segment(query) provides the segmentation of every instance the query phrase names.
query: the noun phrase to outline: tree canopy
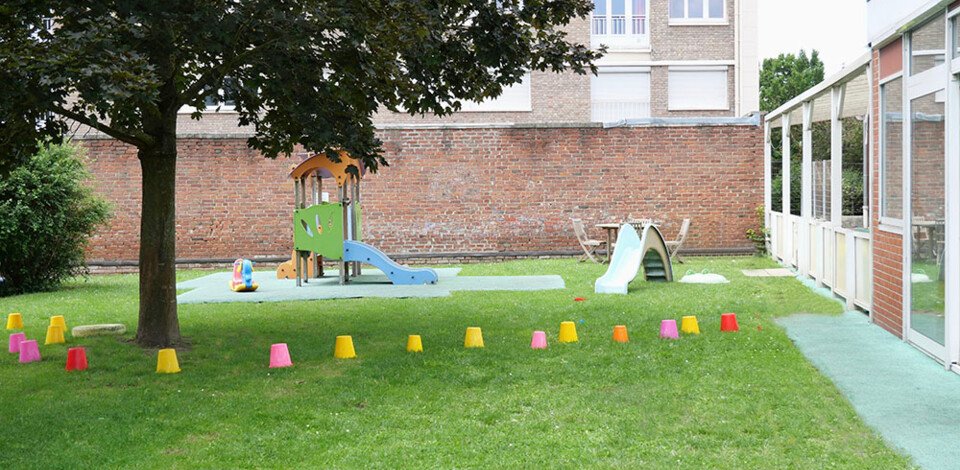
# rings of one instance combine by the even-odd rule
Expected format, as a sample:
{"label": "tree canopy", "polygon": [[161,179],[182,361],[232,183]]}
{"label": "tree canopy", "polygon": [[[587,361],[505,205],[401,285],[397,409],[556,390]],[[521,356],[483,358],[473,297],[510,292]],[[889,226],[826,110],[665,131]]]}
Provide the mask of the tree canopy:
{"label": "tree canopy", "polygon": [[781,54],[775,58],[767,58],[763,60],[760,75],[760,107],[762,112],[770,112],[808,89],[824,80],[824,64],[820,59],[817,51],[813,50],[808,57],[805,51],[801,49],[798,55],[790,54]]}
{"label": "tree canopy", "polygon": [[241,125],[250,125],[255,133],[247,142],[268,158],[290,153],[298,145],[337,160],[339,148],[361,160],[372,172],[385,162],[372,120],[378,109],[445,115],[458,109],[462,100],[478,100],[499,95],[506,86],[519,83],[528,71],[596,71],[593,62],[602,52],[570,40],[564,28],[571,20],[588,15],[592,8],[590,0],[117,0],[7,0],[0,6],[0,159],[8,163],[19,159],[43,137],[60,138],[72,123],[81,123],[136,147],[143,174],[141,227],[139,343],[162,346],[179,341],[175,294],[175,188],[177,113],[186,106],[195,108],[194,118],[203,116],[206,97],[230,88]]}

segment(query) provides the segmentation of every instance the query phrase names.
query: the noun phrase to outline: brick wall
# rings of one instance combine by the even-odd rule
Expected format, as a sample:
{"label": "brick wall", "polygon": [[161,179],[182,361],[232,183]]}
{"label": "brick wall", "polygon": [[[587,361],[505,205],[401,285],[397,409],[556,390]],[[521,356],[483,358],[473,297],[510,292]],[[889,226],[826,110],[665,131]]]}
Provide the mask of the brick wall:
{"label": "brick wall", "polygon": [[[750,249],[743,232],[755,223],[754,208],[762,203],[762,130],[755,126],[642,127],[606,129],[588,126],[571,128],[395,129],[381,131],[391,166],[365,178],[362,188],[365,240],[389,253],[411,254],[570,251],[579,249],[570,227],[570,217],[579,217],[590,223],[618,221],[630,215],[662,220],[666,238],[674,238],[684,217],[694,220],[687,246],[695,250]],[[291,248],[292,185],[286,174],[296,159],[267,160],[247,148],[243,138],[211,139],[182,138],[179,143],[178,186],[178,259],[286,256]],[[134,149],[113,140],[81,140],[88,150],[95,188],[115,205],[115,218],[92,240],[88,256],[90,260],[133,260],[137,258],[140,172]],[[594,238],[603,234],[591,228]]]}
{"label": "brick wall", "polygon": [[[879,229],[880,173],[880,141],[883,137],[880,133],[880,106],[873,106],[871,124],[873,128],[871,151],[873,162],[871,166],[873,173],[872,177],[871,204],[873,243],[873,306],[871,310],[873,321],[896,336],[902,337],[903,316],[902,289],[903,276],[902,255],[902,238],[900,234],[893,233]],[[879,60],[879,52],[874,50],[871,69],[873,74],[873,103],[880,103],[879,86],[880,73]]]}

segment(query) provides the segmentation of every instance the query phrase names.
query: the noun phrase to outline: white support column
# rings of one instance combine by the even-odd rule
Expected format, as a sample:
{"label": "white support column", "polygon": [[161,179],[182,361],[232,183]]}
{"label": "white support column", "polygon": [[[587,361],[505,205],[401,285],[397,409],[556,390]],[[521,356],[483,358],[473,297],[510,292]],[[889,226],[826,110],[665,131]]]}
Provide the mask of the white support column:
{"label": "white support column", "polygon": [[814,105],[813,101],[807,101],[802,104],[802,154],[801,177],[801,217],[799,225],[799,244],[797,265],[801,275],[808,276],[810,269],[810,225],[812,221],[812,199],[813,195],[812,160],[812,117]]}
{"label": "white support column", "polygon": [[781,234],[783,251],[780,255],[785,264],[789,265],[795,262],[793,254],[795,252],[794,248],[791,209],[791,194],[790,119],[789,113],[786,113],[781,116],[782,127],[781,131],[782,135],[782,214]]}
{"label": "white support column", "polygon": [[772,156],[771,133],[770,122],[764,123],[764,221],[765,227],[769,229],[771,220],[770,213],[772,209],[772,190],[771,186],[772,178]]}
{"label": "white support column", "polygon": [[785,218],[791,213],[790,202],[790,185],[791,181],[790,170],[790,113],[786,113],[781,116],[782,128],[781,126],[782,140],[782,192],[781,196],[782,202],[782,212]]}
{"label": "white support column", "polygon": [[846,285],[846,306],[849,311],[855,309],[855,304],[857,281],[856,271],[857,267],[856,262],[856,251],[857,249],[856,240],[852,231],[848,231],[845,235],[846,250],[845,253],[846,259],[844,260],[846,268],[845,273],[846,277],[845,281]]}
{"label": "white support column", "polygon": [[840,118],[843,107],[843,103],[845,92],[845,83],[831,88],[831,224],[839,228],[842,224],[842,124]]}

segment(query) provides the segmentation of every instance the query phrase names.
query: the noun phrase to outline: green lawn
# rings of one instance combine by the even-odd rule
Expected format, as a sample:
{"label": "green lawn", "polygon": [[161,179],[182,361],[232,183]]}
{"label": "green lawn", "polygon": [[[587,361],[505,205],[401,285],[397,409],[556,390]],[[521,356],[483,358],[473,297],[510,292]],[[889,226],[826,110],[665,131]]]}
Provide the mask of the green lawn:
{"label": "green lawn", "polygon": [[[728,277],[732,284],[707,286],[634,282],[629,296],[593,295],[593,283],[605,267],[568,260],[525,261],[466,266],[462,275],[562,274],[567,290],[534,292],[462,292],[440,299],[373,299],[253,304],[184,305],[180,308],[181,328],[193,347],[180,353],[181,375],[155,375],[155,354],[114,338],[100,338],[41,348],[43,363],[19,365],[12,354],[0,360],[0,455],[5,467],[327,467],[497,467],[746,468],[906,468],[910,463],[887,446],[860,421],[842,395],[804,359],[771,318],[796,312],[840,313],[840,305],[810,292],[793,278],[745,278],[739,269],[773,267],[772,262],[758,258],[692,259],[676,271],[711,269]],[[0,299],[0,312],[22,311],[30,338],[42,339],[49,315],[64,314],[69,325],[120,321],[135,329],[137,294],[135,275],[115,275],[77,281],[58,292]],[[660,319],[697,314],[703,335],[671,341],[657,339]],[[269,346],[275,342],[288,342],[295,367],[278,370],[267,369]],[[86,345],[91,369],[67,374],[63,369],[68,345]],[[333,360],[333,339],[341,333],[353,335],[359,360]],[[562,320],[576,320],[580,342],[566,346],[555,341]],[[482,326],[486,349],[462,349],[465,327]],[[742,332],[719,334],[719,314],[737,312]],[[547,351],[529,350],[530,334],[534,329],[546,329],[551,345]],[[407,334],[422,334],[426,352],[414,356],[403,351]],[[614,324],[627,324],[632,342],[620,345],[609,340]],[[183,273],[183,279],[204,273]]]}

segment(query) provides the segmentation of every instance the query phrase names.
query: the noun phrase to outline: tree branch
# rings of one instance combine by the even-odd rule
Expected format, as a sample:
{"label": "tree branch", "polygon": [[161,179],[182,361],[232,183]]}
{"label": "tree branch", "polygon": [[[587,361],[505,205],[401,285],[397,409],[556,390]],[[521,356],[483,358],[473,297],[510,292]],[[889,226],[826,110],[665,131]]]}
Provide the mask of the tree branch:
{"label": "tree branch", "polygon": [[88,126],[116,139],[139,148],[152,146],[154,140],[149,136],[143,134],[137,135],[126,133],[94,120],[92,120],[82,114],[60,107],[54,107],[51,111],[54,113]]}
{"label": "tree branch", "polygon": [[205,87],[212,84],[214,80],[224,77],[233,66],[250,56],[260,52],[262,48],[273,43],[279,42],[279,39],[274,39],[234,55],[228,59],[225,59],[220,65],[210,68],[204,73],[189,87],[180,94],[181,100],[181,104],[191,100],[199,94],[204,92]]}

